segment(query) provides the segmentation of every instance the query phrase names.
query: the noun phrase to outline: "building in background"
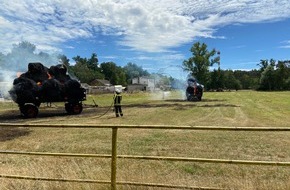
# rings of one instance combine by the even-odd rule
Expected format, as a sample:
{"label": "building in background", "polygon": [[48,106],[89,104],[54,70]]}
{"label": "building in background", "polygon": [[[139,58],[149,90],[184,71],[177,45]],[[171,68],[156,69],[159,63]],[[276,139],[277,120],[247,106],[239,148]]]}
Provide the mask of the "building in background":
{"label": "building in background", "polygon": [[139,91],[148,91],[152,92],[156,90],[156,86],[155,79],[143,76],[144,77],[140,77],[134,78],[132,80],[132,84],[131,84],[127,86],[127,90],[130,92]]}
{"label": "building in background", "polygon": [[86,89],[88,94],[92,94],[107,93],[111,92],[110,89],[112,85],[108,80],[96,79],[89,84],[91,85],[85,84],[82,85],[85,86],[85,90]]}

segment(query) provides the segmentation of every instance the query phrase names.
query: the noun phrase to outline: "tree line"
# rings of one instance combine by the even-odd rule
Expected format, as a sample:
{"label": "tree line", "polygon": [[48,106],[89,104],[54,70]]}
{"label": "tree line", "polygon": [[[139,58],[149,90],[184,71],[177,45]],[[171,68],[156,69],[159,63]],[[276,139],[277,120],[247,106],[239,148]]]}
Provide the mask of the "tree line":
{"label": "tree line", "polygon": [[[184,70],[188,71],[190,76],[195,78],[209,90],[232,89],[238,90],[241,89],[250,89],[271,91],[276,90],[290,90],[290,60],[279,60],[277,61],[273,59],[268,60],[266,59],[261,59],[257,65],[260,66],[260,69],[255,69],[248,71],[234,70],[224,70],[220,69],[220,61],[219,52],[214,49],[208,51],[207,45],[204,43],[196,42],[191,48],[192,56],[188,60],[184,60],[183,65]],[[218,69],[211,71],[208,69],[215,64],[218,64]]]}
{"label": "tree line", "polygon": [[[192,56],[181,63],[182,68],[189,73],[187,77],[192,77],[196,78],[198,82],[204,85],[207,90],[242,89],[269,90],[290,90],[290,60],[283,60],[276,61],[273,59],[268,60],[262,59],[257,65],[261,68],[248,71],[236,70],[224,70],[220,69],[220,59],[218,50],[208,50],[206,43],[195,42],[191,48]],[[112,84],[118,84],[125,85],[130,84],[133,78],[144,76],[151,78],[158,79],[157,87],[171,85],[175,88],[179,87],[184,88],[183,81],[162,74],[154,73],[150,73],[134,63],[129,62],[122,67],[113,62],[101,62],[100,64],[96,53],[92,53],[91,57],[85,58],[78,55],[72,58],[76,64],[71,64],[69,59],[64,54],[50,54],[43,52],[36,53],[36,46],[27,41],[23,41],[18,44],[13,45],[11,52],[6,55],[0,52],[0,66],[1,70],[10,70],[19,71],[19,69],[24,70],[29,62],[39,61],[46,65],[64,64],[67,68],[70,75],[85,83],[91,84],[96,79],[108,80]],[[214,64],[218,64],[218,69],[209,70]]]}

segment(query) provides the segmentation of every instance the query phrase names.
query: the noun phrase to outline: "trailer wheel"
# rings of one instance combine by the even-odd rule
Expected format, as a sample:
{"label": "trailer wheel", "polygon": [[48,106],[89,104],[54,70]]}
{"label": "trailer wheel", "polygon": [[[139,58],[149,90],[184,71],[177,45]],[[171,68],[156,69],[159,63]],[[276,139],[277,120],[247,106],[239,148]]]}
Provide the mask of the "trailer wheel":
{"label": "trailer wheel", "polygon": [[66,103],[65,105],[65,109],[68,114],[80,114],[82,112],[83,108],[82,104],[80,103],[75,103],[77,104],[73,103]]}
{"label": "trailer wheel", "polygon": [[38,114],[38,107],[36,105],[32,104],[26,104],[20,107],[20,111],[26,119],[27,118],[35,118]]}
{"label": "trailer wheel", "polygon": [[77,103],[79,104],[74,104],[72,107],[73,114],[80,114],[82,112],[83,108],[81,103]]}
{"label": "trailer wheel", "polygon": [[68,114],[71,114],[72,112],[71,104],[67,103],[65,105],[65,109]]}

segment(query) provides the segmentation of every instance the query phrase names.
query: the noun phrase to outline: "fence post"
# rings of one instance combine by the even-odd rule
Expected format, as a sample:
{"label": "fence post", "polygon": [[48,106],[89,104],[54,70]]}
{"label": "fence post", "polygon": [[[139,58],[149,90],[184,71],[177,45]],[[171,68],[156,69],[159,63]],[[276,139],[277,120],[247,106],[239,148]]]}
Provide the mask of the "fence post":
{"label": "fence post", "polygon": [[113,127],[112,130],[112,148],[111,165],[111,190],[116,190],[116,174],[117,162],[116,164],[117,158],[117,129],[118,129],[117,127]]}

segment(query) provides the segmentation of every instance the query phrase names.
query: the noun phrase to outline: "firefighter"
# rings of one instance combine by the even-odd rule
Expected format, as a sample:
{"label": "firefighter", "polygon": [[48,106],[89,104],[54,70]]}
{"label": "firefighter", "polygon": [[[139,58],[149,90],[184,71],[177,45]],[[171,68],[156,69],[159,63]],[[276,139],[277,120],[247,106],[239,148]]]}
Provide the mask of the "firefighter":
{"label": "firefighter", "polygon": [[123,115],[121,105],[122,98],[121,91],[120,89],[116,89],[115,91],[114,102],[114,108],[116,116],[117,117],[121,116],[122,117]]}

